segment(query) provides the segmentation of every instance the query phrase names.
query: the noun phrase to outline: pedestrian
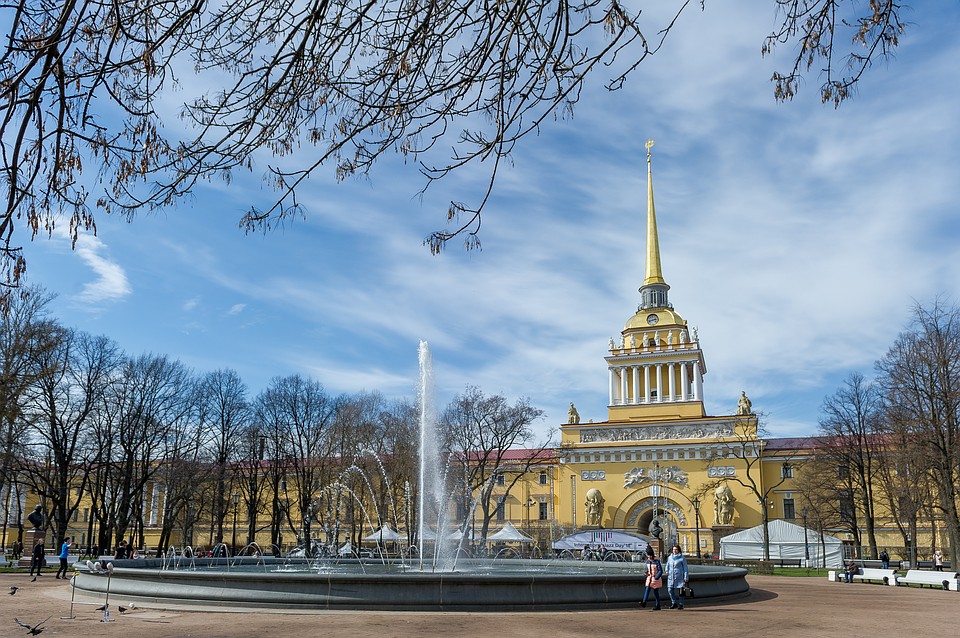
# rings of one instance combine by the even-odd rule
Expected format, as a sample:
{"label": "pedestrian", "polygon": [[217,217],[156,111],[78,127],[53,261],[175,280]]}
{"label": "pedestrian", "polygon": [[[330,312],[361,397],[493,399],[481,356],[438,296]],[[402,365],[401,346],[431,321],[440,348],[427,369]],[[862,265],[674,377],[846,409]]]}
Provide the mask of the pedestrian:
{"label": "pedestrian", "polygon": [[935,571],[943,572],[943,555],[941,550],[937,549],[933,555],[933,566]]}
{"label": "pedestrian", "polygon": [[608,551],[602,543],[598,547],[595,558],[599,561],[605,561],[608,555]]}
{"label": "pedestrian", "polygon": [[671,601],[671,609],[684,610],[684,589],[689,581],[689,572],[687,562],[679,545],[673,545],[671,553],[667,560],[666,568],[668,593]]}
{"label": "pedestrian", "polygon": [[23,545],[22,541],[18,539],[14,542],[13,549],[13,554],[12,558],[18,560],[22,557],[23,549]]}
{"label": "pedestrian", "polygon": [[581,560],[589,560],[592,558],[592,554],[591,549],[589,544],[585,544],[581,552]]}
{"label": "pedestrian", "polygon": [[70,545],[72,540],[69,536],[64,539],[62,544],[58,558],[60,564],[57,572],[55,578],[58,579],[62,578],[67,579],[67,571]]}
{"label": "pedestrian", "polygon": [[127,542],[125,539],[121,539],[115,553],[114,559],[125,559],[128,557],[127,552]]}
{"label": "pedestrian", "polygon": [[880,561],[881,559],[881,564],[883,569],[889,569],[890,559],[889,555],[886,549],[884,548],[879,555]]}
{"label": "pedestrian", "polygon": [[640,606],[645,609],[649,595],[652,590],[656,603],[652,610],[661,610],[660,590],[662,583],[663,570],[661,562],[656,556],[653,547],[648,545],[646,550],[647,558],[645,569],[646,578],[644,594]]}
{"label": "pedestrian", "polygon": [[850,560],[847,565],[844,574],[845,582],[849,583],[853,583],[853,575],[857,574],[859,570],[856,564],[853,560]]}
{"label": "pedestrian", "polygon": [[30,575],[41,576],[41,570],[43,565],[45,552],[44,541],[43,537],[37,537],[32,551]]}

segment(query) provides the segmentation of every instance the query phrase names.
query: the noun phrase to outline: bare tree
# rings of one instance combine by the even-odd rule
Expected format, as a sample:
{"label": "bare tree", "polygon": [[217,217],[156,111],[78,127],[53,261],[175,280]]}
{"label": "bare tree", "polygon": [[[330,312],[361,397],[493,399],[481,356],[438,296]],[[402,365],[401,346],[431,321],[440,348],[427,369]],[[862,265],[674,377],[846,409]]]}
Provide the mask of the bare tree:
{"label": "bare tree", "polygon": [[32,387],[26,410],[31,427],[34,454],[27,458],[39,463],[43,458],[47,471],[31,474],[35,490],[49,502],[50,523],[56,534],[56,544],[62,542],[73,514],[82,501],[96,456],[93,432],[95,415],[122,360],[118,346],[105,337],[97,337],[74,331],[62,330],[57,348],[49,352],[43,366],[46,371]]}
{"label": "bare tree", "polygon": [[960,495],[960,378],[960,309],[937,299],[929,308],[916,304],[912,322],[876,366],[882,377],[887,402],[899,417],[899,425],[907,430],[930,462],[930,470],[936,482],[937,504],[942,513],[950,543],[949,551],[952,565],[958,564],[960,545],[960,513],[957,500]]}
{"label": "bare tree", "polygon": [[[276,439],[273,444],[274,451],[284,455],[279,460],[275,495],[277,521],[285,519],[289,527],[294,527],[291,509],[296,508],[302,528],[294,531],[308,553],[312,551],[311,524],[316,514],[315,500],[321,487],[330,480],[336,460],[334,455],[335,441],[331,434],[337,402],[325,392],[322,385],[298,375],[273,379],[270,386],[257,398],[259,418],[276,427]],[[279,530],[275,542],[279,545]]]}
{"label": "bare tree", "polygon": [[[63,329],[47,316],[47,307],[52,297],[40,287],[25,286],[11,292],[7,299],[6,312],[0,312],[0,438],[0,494],[17,494],[16,507],[20,505],[17,469],[25,452],[27,421],[21,417],[27,390],[46,373],[44,362],[49,360],[49,353],[57,347]],[[17,518],[22,533],[22,511]]]}
{"label": "bare tree", "polygon": [[782,101],[794,98],[804,74],[817,66],[823,80],[819,91],[823,102],[833,102],[836,107],[851,96],[851,92],[872,63],[878,59],[888,59],[899,44],[899,39],[907,24],[901,19],[902,3],[897,0],[872,0],[868,3],[849,2],[845,0],[775,0],[783,18],[778,29],[767,38],[762,49],[764,55],[771,54],[779,45],[786,44],[797,47],[792,69],[786,73],[774,72],[775,99]]}
{"label": "bare tree", "polygon": [[700,487],[701,493],[708,493],[721,484],[729,482],[738,484],[747,489],[757,501],[762,517],[764,561],[770,559],[769,519],[770,515],[767,504],[770,497],[789,478],[790,473],[784,471],[779,474],[779,479],[768,484],[763,481],[762,464],[771,457],[776,458],[783,466],[795,470],[803,467],[798,454],[799,447],[790,444],[790,439],[784,441],[787,445],[778,447],[776,451],[765,452],[765,441],[760,438],[764,433],[763,420],[764,414],[751,415],[738,417],[734,420],[732,436],[721,444],[722,453],[708,462],[722,461],[725,456],[732,456],[740,460],[743,465],[743,472],[738,471],[734,477],[726,477],[707,482]]}
{"label": "bare tree", "polygon": [[246,386],[236,371],[225,369],[205,374],[199,385],[198,409],[201,438],[207,448],[207,454],[215,468],[213,496],[213,525],[215,529],[213,543],[224,542],[223,526],[231,504],[235,512],[239,504],[239,486],[234,484],[232,464],[241,458],[245,433],[249,424],[249,409]]}
{"label": "bare tree", "polygon": [[[862,515],[872,559],[878,556],[876,533],[875,489],[879,459],[883,452],[883,441],[879,431],[883,412],[882,393],[876,385],[869,383],[858,373],[852,373],[833,395],[826,397],[822,405],[819,426],[822,444],[817,451],[817,457],[845,470],[842,479],[851,493],[851,499]],[[858,549],[862,544],[860,526],[851,518],[850,530],[855,536]]]}
{"label": "bare tree", "polygon": [[[435,253],[451,238],[464,235],[468,248],[479,245],[480,216],[499,168],[519,141],[552,119],[570,116],[587,78],[610,66],[608,89],[619,89],[632,71],[657,50],[691,1],[676,0],[660,23],[617,0],[479,2],[475,0],[374,0],[358,3],[335,0],[238,0],[213,3],[194,0],[15,0],[4,5],[5,44],[0,57],[0,131],[5,179],[0,227],[0,282],[15,283],[26,267],[22,253],[11,241],[16,221],[23,218],[31,233],[52,232],[61,213],[68,215],[70,234],[96,230],[93,207],[126,215],[175,203],[201,180],[231,180],[269,158],[263,179],[279,193],[273,204],[249,210],[241,222],[247,229],[271,227],[304,213],[296,188],[321,167],[331,168],[339,179],[366,172],[386,153],[397,153],[418,165],[428,184],[467,164],[483,162],[491,173],[472,204],[450,202],[447,229],[432,233],[425,241]],[[899,4],[891,0],[862,3],[851,0],[774,0],[783,10],[782,24],[766,41],[764,53],[783,43],[801,45],[791,72],[774,75],[777,99],[791,99],[804,72],[825,61],[824,100],[843,101],[875,56],[887,55],[900,41]],[[853,76],[837,78],[835,41],[850,23],[856,44],[866,47],[849,55]],[[186,93],[180,116],[190,128],[164,123],[164,101],[177,90]],[[316,150],[291,162],[289,156],[305,144]]]}
{"label": "bare tree", "polygon": [[[494,490],[502,491],[502,497],[506,498],[510,491],[534,466],[547,463],[552,459],[552,455],[544,454],[550,444],[548,440],[534,445],[534,433],[531,427],[543,414],[541,410],[530,405],[528,399],[520,399],[511,406],[502,395],[486,396],[478,387],[469,387],[452,400],[440,418],[446,450],[459,473],[461,495],[466,501],[475,493],[477,506],[481,514],[481,528],[474,538],[481,543],[485,542],[490,522],[496,514],[499,503],[494,500]],[[510,449],[519,446],[531,448],[522,458],[513,458]]]}

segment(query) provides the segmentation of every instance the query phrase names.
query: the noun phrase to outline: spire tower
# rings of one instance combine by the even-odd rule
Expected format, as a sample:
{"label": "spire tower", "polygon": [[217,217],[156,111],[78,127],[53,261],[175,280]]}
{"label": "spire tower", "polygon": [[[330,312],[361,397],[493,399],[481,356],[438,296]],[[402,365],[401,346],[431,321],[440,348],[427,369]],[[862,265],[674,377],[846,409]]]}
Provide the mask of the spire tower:
{"label": "spire tower", "polygon": [[668,298],[669,285],[666,284],[662,274],[652,179],[652,171],[651,150],[654,144],[654,139],[649,139],[645,145],[647,150],[648,180],[647,199],[646,276],[640,289],[641,297],[640,309],[671,308]]}

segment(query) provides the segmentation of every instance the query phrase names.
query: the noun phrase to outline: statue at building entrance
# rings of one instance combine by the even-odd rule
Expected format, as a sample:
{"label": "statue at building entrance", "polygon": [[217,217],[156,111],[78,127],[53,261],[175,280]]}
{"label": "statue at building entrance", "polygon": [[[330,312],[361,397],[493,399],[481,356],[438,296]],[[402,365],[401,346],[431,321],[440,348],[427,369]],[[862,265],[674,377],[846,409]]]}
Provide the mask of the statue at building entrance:
{"label": "statue at building entrance", "polygon": [[603,508],[605,501],[599,489],[595,488],[591,488],[586,494],[585,511],[586,525],[591,526],[601,526]]}
{"label": "statue at building entrance", "polygon": [[731,525],[733,519],[735,499],[728,485],[724,484],[716,488],[715,493],[715,524],[719,526],[724,526]]}

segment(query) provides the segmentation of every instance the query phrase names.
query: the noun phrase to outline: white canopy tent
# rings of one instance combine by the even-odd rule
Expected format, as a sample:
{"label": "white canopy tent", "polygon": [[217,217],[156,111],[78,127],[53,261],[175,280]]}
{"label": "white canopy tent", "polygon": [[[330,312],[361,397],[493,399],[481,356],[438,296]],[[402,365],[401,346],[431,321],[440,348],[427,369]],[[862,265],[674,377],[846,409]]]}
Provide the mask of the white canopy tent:
{"label": "white canopy tent", "polygon": [[487,542],[510,542],[533,543],[534,539],[518,530],[507,520],[503,528],[492,534],[487,537]]}
{"label": "white canopy tent", "polygon": [[375,531],[362,539],[363,541],[380,543],[387,542],[394,542],[399,540],[403,537],[387,525],[383,525],[380,529]]}
{"label": "white canopy tent", "polygon": [[[769,542],[769,552],[771,560],[803,560],[805,556],[805,540],[804,527],[779,519],[768,522]],[[720,559],[762,559],[764,554],[763,547],[763,526],[759,525],[722,538],[720,542]],[[824,565],[822,556],[826,557],[825,566],[830,568],[843,567],[842,540],[825,534],[822,538],[816,530],[806,529],[806,543],[809,547],[810,566]]]}
{"label": "white canopy tent", "polygon": [[612,530],[592,530],[581,532],[566,536],[552,543],[552,548],[559,551],[566,550],[582,550],[585,545],[595,546],[602,544],[609,550],[639,552],[645,551],[647,544],[647,539],[624,532]]}

